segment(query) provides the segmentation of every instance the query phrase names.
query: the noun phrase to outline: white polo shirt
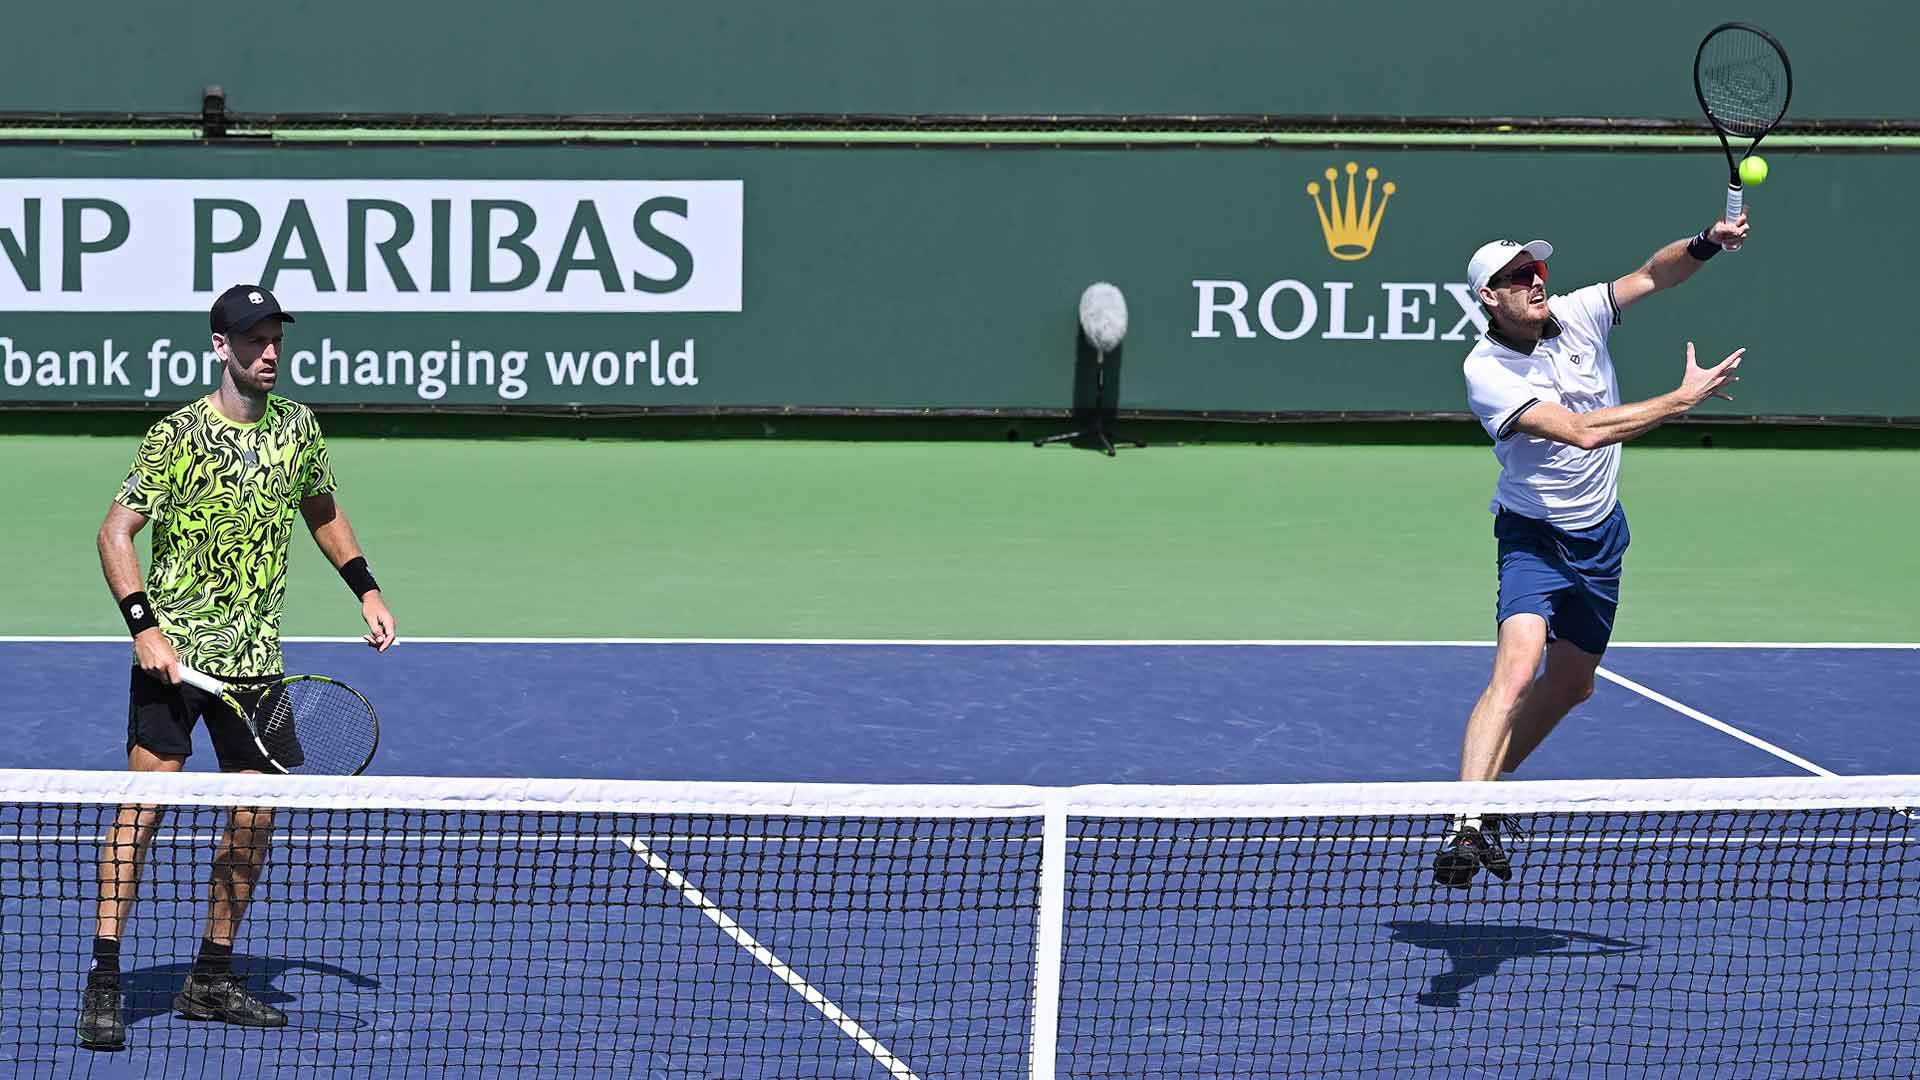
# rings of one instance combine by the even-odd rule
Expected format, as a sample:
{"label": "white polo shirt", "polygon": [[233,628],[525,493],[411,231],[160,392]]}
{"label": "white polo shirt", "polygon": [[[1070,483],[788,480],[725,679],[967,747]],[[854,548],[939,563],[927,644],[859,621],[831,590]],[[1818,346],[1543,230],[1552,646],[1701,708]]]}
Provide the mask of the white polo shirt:
{"label": "white polo shirt", "polygon": [[1607,518],[1618,501],[1619,444],[1588,450],[1519,432],[1514,425],[1529,408],[1546,400],[1578,414],[1619,404],[1619,390],[1607,346],[1610,329],[1620,322],[1610,283],[1598,283],[1548,300],[1550,314],[1541,339],[1530,352],[1521,352],[1490,327],[1470,351],[1463,364],[1471,410],[1495,442],[1494,452],[1501,468],[1493,505],[1570,530],[1592,527]]}

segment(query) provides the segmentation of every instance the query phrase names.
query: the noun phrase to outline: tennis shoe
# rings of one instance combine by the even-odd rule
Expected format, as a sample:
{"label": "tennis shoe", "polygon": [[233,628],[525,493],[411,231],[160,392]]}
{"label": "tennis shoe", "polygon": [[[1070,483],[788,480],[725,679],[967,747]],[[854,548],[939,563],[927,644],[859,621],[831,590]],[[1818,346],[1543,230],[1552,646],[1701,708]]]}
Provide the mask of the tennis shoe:
{"label": "tennis shoe", "polygon": [[182,1018],[195,1021],[216,1020],[240,1026],[268,1028],[285,1026],[288,1018],[284,1012],[262,1001],[247,990],[238,977],[230,974],[217,976],[190,974],[173,1001],[174,1014]]}
{"label": "tennis shoe", "polygon": [[90,1050],[103,1051],[116,1051],[124,1048],[126,1029],[121,1007],[121,990],[115,987],[90,987],[85,990],[77,1030],[79,1045]]}
{"label": "tennis shoe", "polygon": [[1512,879],[1513,873],[1511,862],[1501,843],[1502,832],[1516,839],[1524,839],[1525,835],[1512,818],[1501,815],[1489,815],[1483,820],[1481,832],[1484,845],[1479,851],[1480,862],[1492,875],[1503,882]]}
{"label": "tennis shoe", "polygon": [[1457,829],[1449,838],[1436,858],[1433,866],[1435,881],[1441,885],[1454,888],[1466,888],[1483,864],[1483,852],[1489,847],[1480,829],[1464,826]]}

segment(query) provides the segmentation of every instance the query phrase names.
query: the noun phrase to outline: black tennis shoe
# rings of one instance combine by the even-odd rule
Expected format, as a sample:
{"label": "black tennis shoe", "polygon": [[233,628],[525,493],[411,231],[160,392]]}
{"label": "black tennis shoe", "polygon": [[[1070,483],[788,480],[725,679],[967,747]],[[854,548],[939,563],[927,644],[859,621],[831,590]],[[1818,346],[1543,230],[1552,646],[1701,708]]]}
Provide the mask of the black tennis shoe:
{"label": "black tennis shoe", "polygon": [[187,1020],[216,1020],[239,1026],[269,1028],[286,1026],[287,1020],[285,1013],[259,999],[248,991],[237,976],[190,974],[173,1001],[174,1014]]}
{"label": "black tennis shoe", "polygon": [[1479,851],[1480,862],[1492,875],[1503,882],[1512,879],[1513,873],[1511,862],[1501,843],[1502,831],[1516,839],[1524,839],[1524,834],[1512,818],[1501,815],[1488,815],[1483,820],[1481,832],[1484,845]]}
{"label": "black tennis shoe", "polygon": [[103,1051],[116,1051],[124,1048],[126,1029],[121,1007],[121,990],[117,987],[90,987],[85,990],[77,1030],[79,1045],[90,1050]]}
{"label": "black tennis shoe", "polygon": [[[1451,888],[1465,888],[1483,865],[1483,854],[1488,848],[1487,841],[1479,829],[1463,826],[1453,832],[1434,861],[1434,876],[1437,883]],[[1502,856],[1502,866],[1506,862]]]}

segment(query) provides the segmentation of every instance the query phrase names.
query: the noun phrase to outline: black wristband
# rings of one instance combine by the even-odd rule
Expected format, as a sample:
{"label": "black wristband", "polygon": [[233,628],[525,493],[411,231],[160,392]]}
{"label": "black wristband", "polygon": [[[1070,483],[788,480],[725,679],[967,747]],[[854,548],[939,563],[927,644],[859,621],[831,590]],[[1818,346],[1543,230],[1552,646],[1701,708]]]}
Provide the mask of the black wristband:
{"label": "black wristband", "polygon": [[1697,261],[1704,262],[1718,254],[1722,250],[1722,246],[1710,239],[1708,234],[1709,230],[1704,230],[1688,243],[1687,250],[1688,254]]}
{"label": "black wristband", "polygon": [[129,630],[130,635],[137,638],[142,632],[159,626],[150,601],[144,591],[135,591],[119,601],[120,608]]}
{"label": "black wristband", "polygon": [[354,593],[357,598],[362,598],[368,592],[377,590],[379,586],[371,574],[365,556],[357,556],[339,568],[339,573],[343,580]]}

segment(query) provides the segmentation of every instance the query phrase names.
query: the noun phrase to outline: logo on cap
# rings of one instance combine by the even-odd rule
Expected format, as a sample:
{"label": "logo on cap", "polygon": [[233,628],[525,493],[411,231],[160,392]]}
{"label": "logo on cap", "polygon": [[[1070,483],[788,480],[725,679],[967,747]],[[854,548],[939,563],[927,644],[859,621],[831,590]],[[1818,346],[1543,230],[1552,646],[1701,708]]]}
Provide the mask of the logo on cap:
{"label": "logo on cap", "polygon": [[248,292],[247,298],[250,303],[257,305],[263,303],[264,299],[261,293],[257,291]]}

